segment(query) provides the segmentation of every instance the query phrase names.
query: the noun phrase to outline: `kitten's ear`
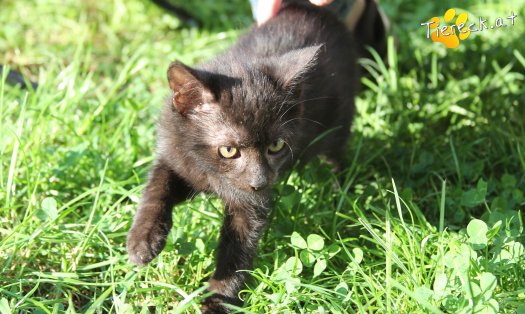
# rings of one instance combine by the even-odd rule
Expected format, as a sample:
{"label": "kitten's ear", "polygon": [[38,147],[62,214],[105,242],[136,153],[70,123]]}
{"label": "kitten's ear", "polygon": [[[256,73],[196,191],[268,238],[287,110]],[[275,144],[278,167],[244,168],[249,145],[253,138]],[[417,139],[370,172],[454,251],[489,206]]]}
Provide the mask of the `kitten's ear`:
{"label": "kitten's ear", "polygon": [[275,58],[272,58],[270,68],[270,75],[272,76],[285,87],[290,87],[300,82],[301,79],[311,70],[317,65],[317,57],[321,48],[324,45],[317,45],[304,48],[293,50]]}
{"label": "kitten's ear", "polygon": [[184,115],[190,112],[199,110],[204,105],[213,101],[213,95],[209,89],[204,84],[202,79],[198,77],[198,72],[178,61],[172,63],[169,67],[167,74],[169,85],[173,93],[172,104],[175,110]]}

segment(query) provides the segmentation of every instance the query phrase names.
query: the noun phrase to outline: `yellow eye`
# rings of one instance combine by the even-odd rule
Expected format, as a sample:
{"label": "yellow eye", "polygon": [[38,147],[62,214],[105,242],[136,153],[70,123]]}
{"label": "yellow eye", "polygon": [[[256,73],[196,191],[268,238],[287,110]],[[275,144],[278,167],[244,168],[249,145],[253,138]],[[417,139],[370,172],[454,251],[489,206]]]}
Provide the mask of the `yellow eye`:
{"label": "yellow eye", "polygon": [[221,146],[220,148],[219,146],[218,152],[221,157],[229,159],[233,158],[237,158],[240,157],[240,154],[237,148],[230,146]]}
{"label": "yellow eye", "polygon": [[278,139],[268,146],[268,149],[269,153],[273,154],[277,153],[283,149],[285,144],[285,142],[282,138],[278,138]]}

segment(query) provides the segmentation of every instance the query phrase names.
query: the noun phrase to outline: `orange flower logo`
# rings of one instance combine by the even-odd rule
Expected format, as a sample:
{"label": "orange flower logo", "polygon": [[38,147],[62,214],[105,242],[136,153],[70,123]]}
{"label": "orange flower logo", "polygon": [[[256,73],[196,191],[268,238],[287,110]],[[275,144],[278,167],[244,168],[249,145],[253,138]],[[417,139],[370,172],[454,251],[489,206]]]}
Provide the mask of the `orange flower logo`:
{"label": "orange flower logo", "polygon": [[[440,19],[437,17],[433,17],[427,22],[420,24],[427,27],[427,37],[433,41],[443,43],[448,48],[456,48],[459,46],[460,42],[466,40],[473,32],[480,32],[489,29],[495,29],[509,26],[514,26],[517,16],[512,12],[506,19],[510,20],[510,24],[504,23],[504,18],[496,18],[495,23],[489,26],[486,19],[479,17],[479,24],[471,23],[467,26],[468,18],[468,14],[464,12],[456,16],[456,10],[451,8],[447,10],[443,16],[443,20],[447,23],[451,23],[451,25],[440,26]],[[456,18],[455,22],[452,21]]]}

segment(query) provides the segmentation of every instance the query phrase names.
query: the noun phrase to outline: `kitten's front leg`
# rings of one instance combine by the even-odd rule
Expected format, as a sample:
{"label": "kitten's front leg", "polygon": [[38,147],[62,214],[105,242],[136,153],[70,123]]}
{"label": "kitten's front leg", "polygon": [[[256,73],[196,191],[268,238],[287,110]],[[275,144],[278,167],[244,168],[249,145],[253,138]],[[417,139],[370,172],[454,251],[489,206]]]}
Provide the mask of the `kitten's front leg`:
{"label": "kitten's front leg", "polygon": [[128,234],[127,241],[127,249],[130,261],[139,265],[144,265],[148,263],[161,252],[165,245],[167,236],[172,226],[172,209],[174,205],[185,200],[190,195],[191,191],[187,184],[162,161],[158,161],[151,171],[149,180],[145,189],[131,229]]}
{"label": "kitten's front leg", "polygon": [[226,303],[237,305],[241,305],[241,301],[238,297],[238,293],[244,286],[249,275],[245,270],[251,270],[253,259],[256,253],[258,242],[267,224],[267,220],[268,214],[267,209],[262,209],[235,207],[230,206],[226,208],[224,221],[217,250],[216,265],[216,270],[213,276],[209,281],[209,288],[214,294],[203,302],[202,311],[206,314],[212,314],[229,313],[228,309],[221,304]]}

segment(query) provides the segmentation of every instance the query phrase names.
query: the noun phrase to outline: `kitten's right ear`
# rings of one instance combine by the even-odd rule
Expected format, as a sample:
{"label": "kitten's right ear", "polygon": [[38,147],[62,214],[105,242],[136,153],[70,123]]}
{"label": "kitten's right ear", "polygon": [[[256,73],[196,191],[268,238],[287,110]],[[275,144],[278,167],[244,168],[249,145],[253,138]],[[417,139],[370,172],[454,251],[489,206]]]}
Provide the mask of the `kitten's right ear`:
{"label": "kitten's right ear", "polygon": [[172,105],[176,111],[183,115],[193,111],[198,111],[213,100],[213,96],[210,91],[198,77],[197,72],[191,68],[178,61],[174,61],[169,67],[167,74],[170,88],[173,92]]}
{"label": "kitten's right ear", "polygon": [[269,73],[272,76],[286,88],[292,87],[301,81],[302,78],[316,66],[318,62],[317,57],[323,45],[312,46],[290,51],[280,56],[271,58],[270,60]]}

